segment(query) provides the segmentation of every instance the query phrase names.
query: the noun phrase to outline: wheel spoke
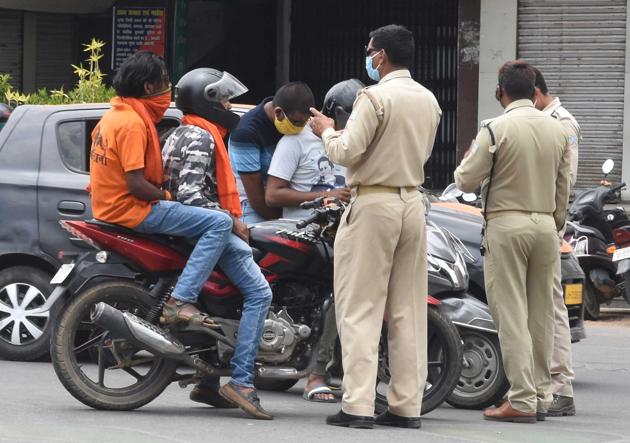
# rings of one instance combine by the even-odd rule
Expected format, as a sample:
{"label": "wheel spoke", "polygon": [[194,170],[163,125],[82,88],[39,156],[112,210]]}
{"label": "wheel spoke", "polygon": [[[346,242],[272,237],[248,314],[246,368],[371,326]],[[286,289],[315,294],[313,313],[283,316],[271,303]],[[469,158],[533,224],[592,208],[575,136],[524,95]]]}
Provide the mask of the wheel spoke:
{"label": "wheel spoke", "polygon": [[20,324],[22,323],[18,320],[15,320],[11,336],[11,343],[15,345],[21,345],[20,328]]}
{"label": "wheel spoke", "polygon": [[105,364],[105,359],[103,347],[102,345],[98,347],[98,382],[99,386],[104,387]]}
{"label": "wheel spoke", "polygon": [[38,339],[42,334],[43,330],[39,328],[30,321],[27,319],[25,319],[22,321],[26,328],[32,336],[34,339]]}
{"label": "wheel spoke", "polygon": [[2,330],[14,321],[13,317],[10,316],[4,319],[5,320],[0,321],[0,331]]}
{"label": "wheel spoke", "polygon": [[5,287],[5,289],[8,295],[10,301],[14,309],[19,307],[18,298],[17,293],[18,295],[18,288],[17,284],[14,283],[9,285]]}
{"label": "wheel spoke", "polygon": [[4,302],[0,301],[0,312],[4,312],[7,313],[12,314],[13,311],[10,306],[6,305]]}
{"label": "wheel spoke", "polygon": [[50,312],[48,311],[43,311],[35,312],[41,308],[34,308],[36,309],[28,310],[24,311],[26,317],[40,317],[38,318],[44,317],[48,318],[50,316]]}
{"label": "wheel spoke", "polygon": [[35,287],[31,285],[25,295],[21,305],[22,309],[26,309],[29,305],[35,298],[36,297],[41,294],[39,290]]}
{"label": "wheel spoke", "polygon": [[135,370],[132,368],[128,367],[124,367],[123,370],[137,379],[135,380],[141,381],[144,377]]}
{"label": "wheel spoke", "polygon": [[103,332],[97,336],[74,348],[73,351],[75,353],[79,353],[84,351],[94,345],[95,343],[99,342],[106,332]]}

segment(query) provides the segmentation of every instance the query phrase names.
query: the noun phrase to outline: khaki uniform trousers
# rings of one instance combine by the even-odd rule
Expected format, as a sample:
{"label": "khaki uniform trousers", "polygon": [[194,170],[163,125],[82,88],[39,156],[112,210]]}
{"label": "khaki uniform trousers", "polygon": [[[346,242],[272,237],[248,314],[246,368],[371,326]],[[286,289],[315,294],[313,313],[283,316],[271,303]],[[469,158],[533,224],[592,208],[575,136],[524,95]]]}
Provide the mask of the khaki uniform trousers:
{"label": "khaki uniform trousers", "polygon": [[558,238],[553,217],[547,214],[505,211],[489,215],[486,232],[487,253],[484,262],[484,272],[489,306],[498,328],[498,332],[506,375],[510,383],[508,398],[514,408],[523,412],[547,411],[552,398],[550,391],[550,363],[553,346],[553,275],[559,253]]}
{"label": "khaki uniform trousers", "polygon": [[397,193],[363,192],[361,188],[341,220],[335,243],[335,305],[338,330],[342,347],[342,360],[344,369],[342,410],[350,415],[373,416],[374,407],[379,345],[384,316],[387,316],[389,369],[391,376],[387,394],[390,412],[407,417],[419,417],[427,370],[427,283],[425,210],[422,196],[416,189],[400,188]]}
{"label": "khaki uniform trousers", "polygon": [[569,397],[573,397],[573,392],[572,381],[575,376],[572,366],[571,334],[567,308],[564,301],[564,293],[562,285],[561,266],[560,256],[559,255],[554,271],[553,302],[554,324],[554,337],[553,350],[550,368],[551,376],[551,393]]}

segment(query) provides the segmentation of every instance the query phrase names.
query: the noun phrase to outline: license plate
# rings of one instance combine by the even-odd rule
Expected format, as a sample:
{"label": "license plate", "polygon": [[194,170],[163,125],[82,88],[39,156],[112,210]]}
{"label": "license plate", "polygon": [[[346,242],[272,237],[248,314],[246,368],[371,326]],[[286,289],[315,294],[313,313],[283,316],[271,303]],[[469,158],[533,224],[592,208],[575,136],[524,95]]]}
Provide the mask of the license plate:
{"label": "license plate", "polygon": [[566,284],[565,287],[565,305],[571,305],[582,304],[583,296],[583,288],[582,284]]}
{"label": "license plate", "polygon": [[57,272],[53,277],[50,282],[53,286],[54,285],[62,284],[71,272],[73,269],[75,265],[74,263],[70,264],[64,264],[59,268]]}
{"label": "license plate", "polygon": [[624,248],[618,249],[614,251],[612,260],[616,262],[621,260],[630,258],[630,247],[628,247]]}

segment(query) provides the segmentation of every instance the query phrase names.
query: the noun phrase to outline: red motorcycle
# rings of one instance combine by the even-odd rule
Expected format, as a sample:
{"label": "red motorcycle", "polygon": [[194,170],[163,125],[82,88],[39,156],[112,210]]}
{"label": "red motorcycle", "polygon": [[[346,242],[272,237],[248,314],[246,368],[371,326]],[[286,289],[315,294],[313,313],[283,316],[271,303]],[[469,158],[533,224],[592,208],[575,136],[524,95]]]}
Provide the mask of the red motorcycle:
{"label": "red motorcycle", "polygon": [[[214,271],[202,289],[198,304],[219,326],[216,330],[200,326],[162,327],[159,323],[159,316],[192,247],[183,239],[157,235],[145,235],[117,226],[95,221],[61,221],[63,228],[95,249],[62,266],[52,282],[58,285],[51,297],[51,303],[67,294],[71,295],[54,331],[51,352],[54,368],[61,382],[76,399],[95,409],[128,410],[140,407],[156,398],[171,382],[178,381],[182,387],[197,382],[207,375],[230,376],[229,361],[233,354],[242,306],[242,296],[219,269]],[[332,309],[333,271],[333,244],[337,226],[344,207],[336,202],[318,200],[310,205],[315,208],[312,217],[302,222],[279,220],[260,223],[250,227],[250,241],[255,259],[272,287],[273,298],[260,343],[256,367],[256,385],[261,388],[286,390],[309,373],[314,363],[326,309]],[[437,407],[451,392],[459,376],[462,358],[461,341],[454,326],[439,310],[439,301],[429,296],[428,325],[429,375],[423,403],[424,414]],[[388,382],[386,335],[382,338],[379,359],[379,382]],[[193,370],[182,371],[183,366]]]}

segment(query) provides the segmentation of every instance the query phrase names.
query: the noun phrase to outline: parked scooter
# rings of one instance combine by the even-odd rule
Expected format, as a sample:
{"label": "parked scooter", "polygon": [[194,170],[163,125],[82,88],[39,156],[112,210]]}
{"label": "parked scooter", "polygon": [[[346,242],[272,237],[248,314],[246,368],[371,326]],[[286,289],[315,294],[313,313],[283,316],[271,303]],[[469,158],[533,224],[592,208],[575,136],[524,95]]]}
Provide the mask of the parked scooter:
{"label": "parked scooter", "polygon": [[497,331],[487,304],[474,296],[468,291],[469,285],[467,263],[475,260],[461,241],[449,231],[430,221],[427,224],[427,241],[429,256],[429,293],[442,302],[441,309],[456,325],[463,343],[463,369],[456,386],[446,401],[453,406],[460,408],[479,409],[493,405],[503,397],[509,388],[509,383],[505,375]]}
{"label": "parked scooter", "polygon": [[[72,297],[54,331],[51,352],[54,368],[64,387],[81,402],[96,409],[127,410],[138,408],[154,399],[173,381],[179,381],[182,386],[197,382],[207,375],[228,376],[242,304],[239,292],[220,271],[215,271],[203,288],[199,300],[200,307],[220,326],[216,329],[189,325],[181,329],[161,327],[157,320],[191,249],[186,243],[165,236],[141,234],[118,226],[98,222],[62,221],[62,227],[97,250],[81,256],[76,262],[62,266],[51,282],[57,286],[48,301],[53,303],[70,291]],[[344,208],[339,202],[318,200],[311,204],[314,215],[304,222],[281,220],[258,223],[251,228],[250,237],[254,256],[273,288],[273,300],[260,343],[256,366],[257,378],[265,383],[267,388],[287,389],[310,372],[315,358],[326,310],[331,308],[333,249],[336,228]],[[439,405],[451,393],[461,371],[462,355],[461,341],[454,325],[441,311],[443,302],[428,296],[428,347],[429,371],[422,411],[426,413]],[[384,330],[379,360],[379,383],[388,383],[386,327]],[[177,373],[177,367],[182,364],[193,369],[192,373]],[[92,358],[97,364],[84,363]]]}
{"label": "parked scooter", "polygon": [[[626,290],[625,277],[626,272],[618,273],[617,262],[623,259],[624,252],[617,253],[615,257],[611,254],[614,249],[613,230],[622,228],[630,224],[623,208],[604,209],[605,203],[615,198],[617,193],[626,186],[624,182],[614,187],[610,187],[601,185],[579,194],[572,203],[568,211],[565,239],[570,242],[586,276],[584,297],[585,315],[587,319],[595,320],[599,317],[601,304],[607,302],[620,295],[624,295]],[[601,166],[605,177],[614,169],[614,162],[609,159]],[[617,233],[619,240],[623,240],[623,236]],[[622,270],[628,265],[624,263]]]}
{"label": "parked scooter", "polygon": [[[429,219],[457,236],[462,242],[474,260],[467,259],[466,263],[470,278],[468,292],[478,299],[487,304],[483,268],[483,258],[480,254],[481,233],[483,218],[480,209],[472,207],[466,204],[461,204],[454,200],[434,199],[429,214]],[[586,337],[584,325],[583,302],[584,276],[579,263],[571,247],[567,242],[563,242],[561,249],[561,258],[562,282],[571,331],[572,342],[577,342]]]}

